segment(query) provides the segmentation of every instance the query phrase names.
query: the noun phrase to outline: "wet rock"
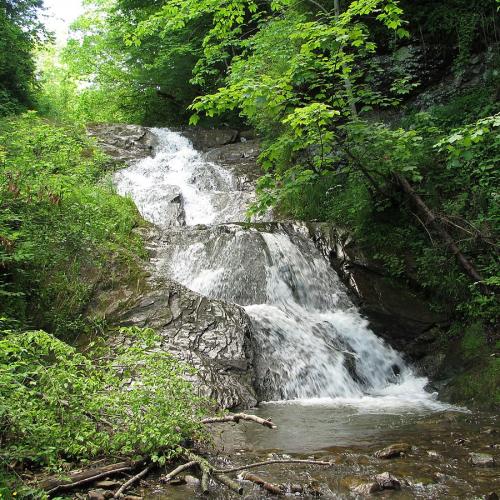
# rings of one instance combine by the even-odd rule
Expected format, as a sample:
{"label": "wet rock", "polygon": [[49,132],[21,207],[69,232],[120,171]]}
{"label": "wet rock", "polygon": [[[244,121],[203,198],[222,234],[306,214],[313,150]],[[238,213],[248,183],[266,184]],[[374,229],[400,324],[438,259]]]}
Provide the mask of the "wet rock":
{"label": "wet rock", "polygon": [[255,182],[263,174],[260,168],[257,164],[257,160],[260,150],[258,141],[252,140],[253,141],[239,142],[212,149],[205,154],[207,160],[214,162],[227,168],[234,174],[237,180],[239,190],[245,191],[254,189]]}
{"label": "wet rock", "polygon": [[469,461],[473,466],[486,467],[495,467],[495,461],[493,456],[485,453],[469,453]]}
{"label": "wet rock", "polygon": [[437,460],[442,460],[443,458],[441,454],[433,450],[429,450],[428,449],[427,454],[429,457],[430,458]]}
{"label": "wet rock", "polygon": [[87,499],[90,500],[105,500],[109,498],[113,497],[113,493],[111,491],[103,489],[96,489],[94,490],[90,490],[87,494]]}
{"label": "wet rock", "polygon": [[351,489],[353,490],[352,491],[357,494],[367,496],[382,490],[381,486],[375,481],[372,482],[361,483]]}
{"label": "wet rock", "polygon": [[385,472],[374,476],[374,479],[382,489],[390,489],[397,490],[401,489],[401,482],[396,477],[392,475],[388,472]]}
{"label": "wet rock", "polygon": [[450,477],[450,476],[444,473],[440,472],[436,472],[434,475],[434,478],[437,482],[442,483],[446,482]]}
{"label": "wet rock", "polygon": [[172,479],[171,479],[168,484],[172,486],[178,486],[186,484],[187,482],[185,479],[185,477],[176,477]]}
{"label": "wet rock", "polygon": [[497,429],[493,428],[487,428],[482,431],[485,434],[492,435],[490,434],[495,434],[497,433]]}
{"label": "wet rock", "polygon": [[122,162],[132,162],[146,157],[151,155],[156,144],[156,137],[148,128],[137,125],[115,124],[96,124],[87,126],[88,134],[96,138],[103,151],[117,161]]}
{"label": "wet rock", "polygon": [[200,480],[196,477],[191,475],[185,475],[183,479],[184,479],[185,483],[191,486],[196,487],[200,484]]}
{"label": "wet rock", "polygon": [[377,451],[374,455],[378,458],[383,459],[390,459],[399,457],[411,451],[411,445],[404,443],[396,443],[385,448]]}
{"label": "wet rock", "polygon": [[485,500],[499,500],[499,497],[496,492],[491,492],[487,494],[483,497],[484,499]]}
{"label": "wet rock", "polygon": [[97,488],[110,489],[117,487],[119,487],[121,483],[119,481],[111,480],[103,480],[105,481],[100,481],[95,484]]}
{"label": "wet rock", "polygon": [[304,492],[304,489],[302,485],[298,484],[291,484],[290,487],[290,493],[295,494],[300,494]]}
{"label": "wet rock", "polygon": [[306,494],[310,496],[319,497],[322,495],[321,486],[320,482],[316,480],[311,480],[305,489]]}
{"label": "wet rock", "polygon": [[241,307],[204,297],[167,278],[151,279],[147,282],[147,288],[127,303],[127,307],[112,321],[122,326],[134,326],[154,328],[162,338],[161,347],[179,359],[195,367],[197,372],[193,381],[199,388],[200,394],[215,400],[222,408],[248,408],[254,406],[257,401],[253,385],[253,353],[251,345],[251,324],[249,318]]}
{"label": "wet rock", "polygon": [[202,151],[206,151],[210,149],[233,143],[238,140],[239,134],[237,130],[231,129],[207,129],[200,127],[191,127],[181,131],[181,133],[190,140],[195,148]]}

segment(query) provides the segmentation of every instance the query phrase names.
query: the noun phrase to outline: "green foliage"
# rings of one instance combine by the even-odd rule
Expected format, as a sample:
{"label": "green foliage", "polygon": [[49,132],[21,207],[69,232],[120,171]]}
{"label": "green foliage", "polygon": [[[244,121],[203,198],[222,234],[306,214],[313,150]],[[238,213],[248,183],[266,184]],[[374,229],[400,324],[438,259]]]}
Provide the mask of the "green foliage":
{"label": "green foliage", "polygon": [[201,438],[205,435],[198,420],[207,409],[207,403],[195,395],[191,386],[185,379],[192,371],[161,349],[157,349],[161,339],[152,331],[133,328],[120,330],[121,340],[114,348],[103,347],[104,342],[82,353],[43,331],[29,331],[23,332],[5,331],[0,333],[0,438],[2,442],[1,460],[8,462],[33,463],[54,467],[60,465],[63,460],[82,460],[105,454],[153,456],[153,460],[163,461],[173,456],[184,439]]}
{"label": "green foliage", "polygon": [[33,93],[35,85],[35,66],[33,50],[41,42],[45,35],[43,27],[37,17],[42,5],[42,0],[0,0],[0,116],[16,113],[32,103]]}
{"label": "green foliage", "polygon": [[131,231],[141,221],[131,200],[116,195],[109,184],[100,180],[109,166],[107,158],[97,149],[92,141],[77,127],[59,126],[41,119],[35,113],[31,112],[20,117],[3,120],[0,124],[1,147],[0,156],[0,313],[25,323],[48,329],[57,334],[69,334],[80,331],[82,327],[81,315],[91,296],[97,280],[112,281],[114,273],[128,274],[134,272],[134,258],[142,253],[142,242]]}

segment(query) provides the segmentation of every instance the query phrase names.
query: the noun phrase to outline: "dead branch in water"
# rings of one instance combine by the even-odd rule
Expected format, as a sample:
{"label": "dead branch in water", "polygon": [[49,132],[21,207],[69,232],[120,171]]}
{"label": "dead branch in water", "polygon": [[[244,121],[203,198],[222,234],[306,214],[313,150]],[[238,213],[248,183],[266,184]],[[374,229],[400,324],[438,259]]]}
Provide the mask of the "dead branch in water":
{"label": "dead branch in water", "polygon": [[186,451],[185,455],[187,459],[198,464],[202,472],[202,477],[201,484],[203,494],[209,494],[209,481],[211,477],[216,481],[221,483],[236,493],[241,495],[243,492],[243,488],[235,481],[225,475],[225,470],[215,475],[215,469],[206,459],[190,451]]}
{"label": "dead branch in water", "polygon": [[243,480],[249,481],[254,483],[271,493],[275,495],[282,496],[284,493],[280,486],[266,481],[259,476],[251,473],[245,472],[241,476]]}
{"label": "dead branch in water", "polygon": [[192,461],[182,464],[173,470],[169,473],[165,475],[160,477],[160,482],[167,483],[176,476],[180,473],[190,468],[194,467],[198,463],[195,461]]}
{"label": "dead branch in water", "polygon": [[79,472],[70,473],[67,478],[53,477],[49,478],[37,486],[46,491],[50,495],[60,491],[68,490],[90,483],[107,476],[123,472],[127,472],[135,468],[138,463],[124,462],[108,465],[107,465]]}
{"label": "dead branch in water", "polygon": [[312,460],[290,459],[285,460],[271,460],[249,464],[236,467],[228,469],[214,469],[214,474],[220,474],[236,472],[248,469],[253,468],[275,464],[305,464],[325,466],[332,466],[333,462]]}
{"label": "dead branch in water", "polygon": [[114,495],[115,499],[121,497],[126,490],[132,485],[143,477],[146,476],[153,467],[154,464],[149,464],[147,467],[137,474],[124,483],[117,491]]}
{"label": "dead branch in water", "polygon": [[236,413],[234,414],[229,414],[224,416],[218,417],[211,417],[203,419],[200,423],[207,424],[213,423],[232,422],[239,423],[240,420],[251,421],[270,428],[273,429],[277,428],[270,419],[264,419],[255,415],[253,415],[242,413]]}

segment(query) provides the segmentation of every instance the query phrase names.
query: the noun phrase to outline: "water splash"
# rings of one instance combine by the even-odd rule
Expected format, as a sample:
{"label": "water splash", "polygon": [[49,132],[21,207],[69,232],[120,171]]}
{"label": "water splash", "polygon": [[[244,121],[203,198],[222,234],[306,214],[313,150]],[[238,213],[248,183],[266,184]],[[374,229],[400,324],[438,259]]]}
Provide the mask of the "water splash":
{"label": "water splash", "polygon": [[253,338],[258,393],[264,400],[336,401],[342,404],[349,404],[355,401],[361,405],[376,407],[380,404],[407,405],[412,400],[417,405],[432,406],[435,398],[423,390],[427,379],[417,377],[398,354],[373,333],[350,300],[343,285],[326,260],[307,237],[300,232],[269,224],[256,228],[227,223],[243,220],[246,207],[254,194],[238,191],[236,180],[229,170],[205,160],[184,136],[166,129],[152,129],[160,141],[155,155],[119,172],[115,178],[119,193],[131,195],[144,217],[158,225],[169,229],[157,263],[159,273],[165,273],[192,289],[207,296],[239,304],[245,308],[254,326]]}

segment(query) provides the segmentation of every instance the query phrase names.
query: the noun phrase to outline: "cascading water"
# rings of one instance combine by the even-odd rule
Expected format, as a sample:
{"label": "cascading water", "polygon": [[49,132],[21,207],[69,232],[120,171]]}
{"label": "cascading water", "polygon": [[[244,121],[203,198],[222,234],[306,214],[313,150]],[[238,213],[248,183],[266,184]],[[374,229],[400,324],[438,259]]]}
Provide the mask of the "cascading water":
{"label": "cascading water", "polygon": [[158,272],[167,274],[193,290],[210,297],[236,303],[244,307],[253,324],[258,393],[265,400],[328,399],[373,401],[381,397],[404,401],[420,401],[432,406],[432,397],[422,389],[427,380],[415,377],[398,354],[373,333],[349,299],[341,282],[324,258],[298,226],[294,228],[276,223],[242,224],[248,204],[253,198],[253,193],[239,190],[237,178],[228,170],[205,160],[183,136],[166,129],[152,129],[160,141],[155,155],[117,173],[115,179],[119,193],[131,195],[145,219],[167,229],[157,265]]}

